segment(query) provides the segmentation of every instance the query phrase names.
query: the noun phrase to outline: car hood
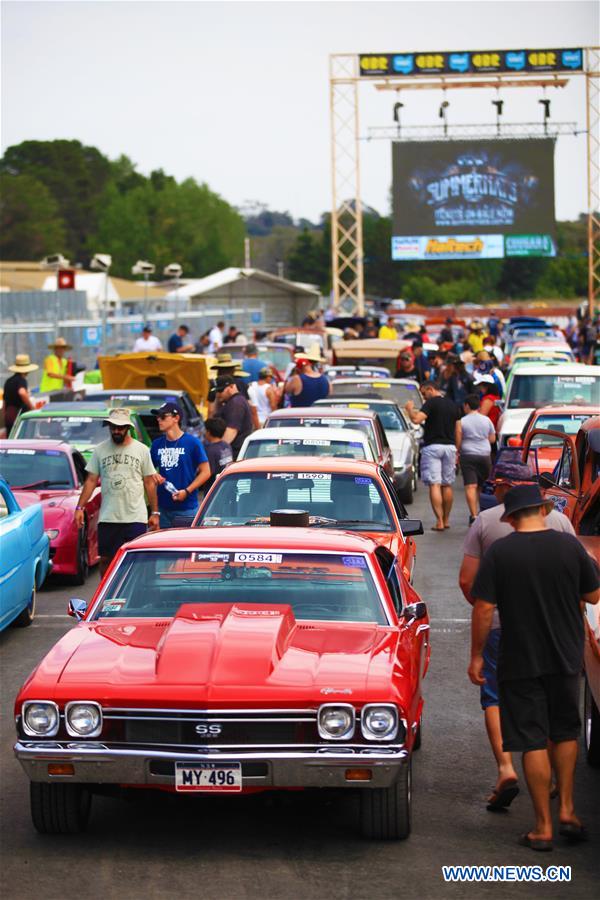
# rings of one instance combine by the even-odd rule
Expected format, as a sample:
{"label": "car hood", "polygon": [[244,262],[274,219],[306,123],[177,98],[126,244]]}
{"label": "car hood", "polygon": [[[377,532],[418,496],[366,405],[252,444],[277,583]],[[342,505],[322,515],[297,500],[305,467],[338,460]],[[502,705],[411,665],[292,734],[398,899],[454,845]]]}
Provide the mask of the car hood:
{"label": "car hood", "polygon": [[160,352],[127,353],[99,357],[99,365],[105,389],[122,391],[150,389],[156,387],[187,391],[196,403],[206,403],[209,387],[209,361],[205,356],[185,353],[174,354]]}
{"label": "car hood", "polygon": [[21,508],[25,508],[36,503],[41,503],[45,512],[51,509],[72,509],[79,492],[71,489],[65,491],[53,490],[29,490],[25,491],[15,490],[13,492]]}
{"label": "car hood", "polygon": [[184,604],[172,620],[124,619],[82,623],[64,636],[40,664],[25,691],[31,697],[40,689],[52,692],[57,700],[94,698],[102,703],[173,704],[247,703],[320,702],[325,696],[362,698],[376,691],[379,698],[393,699],[392,675],[400,629],[368,623],[297,622],[289,605],[227,604]]}

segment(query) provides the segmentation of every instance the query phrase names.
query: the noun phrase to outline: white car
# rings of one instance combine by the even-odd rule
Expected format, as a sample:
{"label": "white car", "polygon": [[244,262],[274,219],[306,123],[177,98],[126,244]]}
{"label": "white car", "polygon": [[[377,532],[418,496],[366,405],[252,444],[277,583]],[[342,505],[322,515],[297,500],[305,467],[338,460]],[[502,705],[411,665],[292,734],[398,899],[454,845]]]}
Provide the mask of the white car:
{"label": "white car", "polygon": [[291,456],[326,456],[375,461],[375,457],[367,434],[356,429],[332,427],[293,427],[261,428],[248,436],[244,442],[238,456],[238,460],[257,458]]}
{"label": "white car", "polygon": [[498,447],[506,446],[510,437],[520,435],[533,409],[559,403],[566,405],[580,404],[587,406],[600,406],[600,367],[575,363],[548,363],[518,363],[511,369],[507,382],[506,396],[502,405],[503,411],[498,423]]}

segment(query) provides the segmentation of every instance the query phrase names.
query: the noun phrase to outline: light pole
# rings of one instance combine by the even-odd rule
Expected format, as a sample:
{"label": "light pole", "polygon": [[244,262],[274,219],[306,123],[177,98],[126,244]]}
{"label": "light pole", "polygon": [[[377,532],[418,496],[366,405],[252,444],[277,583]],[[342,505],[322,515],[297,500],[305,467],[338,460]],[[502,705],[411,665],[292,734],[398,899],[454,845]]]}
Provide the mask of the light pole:
{"label": "light pole", "polygon": [[174,330],[177,330],[179,319],[179,295],[178,293],[181,275],[183,271],[181,265],[177,263],[172,263],[163,268],[163,274],[175,282],[175,305]]}
{"label": "light pole", "polygon": [[133,275],[143,275],[144,279],[144,320],[147,316],[148,288],[148,284],[149,276],[155,273],[156,266],[148,261],[138,260],[131,270]]}
{"label": "light pole", "polygon": [[64,257],[59,253],[45,256],[39,263],[40,268],[56,272],[55,307],[54,313],[55,325],[55,337],[58,336],[60,315],[59,304],[59,274],[60,270],[68,268],[70,264],[69,260]]}
{"label": "light pole", "polygon": [[102,353],[106,354],[107,325],[109,273],[112,262],[112,255],[99,253],[94,255],[91,261],[90,267],[94,270],[104,273],[104,295],[101,312],[102,326]]}

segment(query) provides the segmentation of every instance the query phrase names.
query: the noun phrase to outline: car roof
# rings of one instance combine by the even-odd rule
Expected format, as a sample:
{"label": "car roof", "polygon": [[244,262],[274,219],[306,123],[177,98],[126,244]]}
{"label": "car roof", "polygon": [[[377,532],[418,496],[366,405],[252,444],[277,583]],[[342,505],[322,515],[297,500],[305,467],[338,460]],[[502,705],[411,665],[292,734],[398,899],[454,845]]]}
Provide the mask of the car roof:
{"label": "car roof", "polygon": [[525,361],[521,362],[517,361],[511,372],[515,373],[522,371],[529,375],[545,374],[555,376],[558,374],[571,375],[579,375],[596,376],[600,375],[600,367],[591,365],[587,365],[578,363],[530,362]]}
{"label": "car roof", "polygon": [[102,402],[94,403],[87,403],[84,401],[61,403],[48,403],[38,409],[26,411],[22,415],[22,417],[46,417],[53,414],[58,414],[62,416],[77,415],[82,415],[94,417],[105,417],[111,408]]}
{"label": "car roof", "polygon": [[[392,405],[398,409],[398,405],[396,401],[392,399],[382,397],[376,394],[364,393],[365,394],[349,395],[340,395],[338,399],[335,395],[332,399],[335,403],[336,409],[340,403],[343,409],[343,404],[354,403],[361,403],[385,405]],[[316,401],[314,405],[320,408],[326,404],[322,401]],[[350,409],[356,409],[356,407],[350,407]]]}
{"label": "car roof", "polygon": [[0,449],[7,449],[11,448],[20,449],[50,449],[60,451],[69,454],[72,449],[71,445],[65,441],[40,438],[37,439],[4,439],[0,440]]}
{"label": "car roof", "polygon": [[221,474],[220,479],[236,473],[267,472],[277,471],[290,472],[318,472],[336,474],[359,474],[371,477],[377,477],[379,470],[378,464],[374,462],[336,457],[325,457],[299,456],[284,457],[268,457],[240,460],[230,464],[225,471]]}
{"label": "car roof", "polygon": [[134,541],[124,545],[124,549],[139,550],[146,549],[158,550],[181,549],[197,550],[218,549],[287,550],[293,551],[308,550],[316,552],[331,551],[342,553],[375,553],[379,544],[373,539],[355,534],[331,530],[294,527],[270,527],[266,530],[245,526],[234,526],[226,529],[205,527],[200,529],[194,528],[172,529],[146,533]]}
{"label": "car roof", "polygon": [[341,428],[329,426],[305,428],[301,426],[279,426],[275,428],[266,427],[257,430],[250,434],[247,439],[249,442],[266,439],[271,440],[279,440],[283,438],[294,438],[310,440],[322,439],[343,441],[347,443],[359,441],[363,444],[369,445],[369,439],[365,433],[357,429]]}
{"label": "car roof", "polygon": [[535,418],[539,418],[540,415],[544,414],[548,415],[573,414],[580,414],[584,413],[588,410],[591,410],[590,415],[591,417],[597,410],[597,405],[573,404],[549,404],[543,407],[540,407],[535,410]]}
{"label": "car roof", "polygon": [[269,414],[268,419],[283,418],[306,417],[331,418],[370,418],[375,419],[377,414],[370,410],[359,410],[336,407],[322,406],[316,407],[313,406],[309,407],[300,407],[275,410]]}
{"label": "car roof", "polygon": [[156,389],[152,388],[140,389],[103,389],[96,391],[86,392],[86,396],[90,396],[90,402],[94,402],[93,397],[109,397],[125,395],[135,398],[139,396],[143,397],[150,396],[181,396],[187,394],[187,391],[179,388],[173,389]]}

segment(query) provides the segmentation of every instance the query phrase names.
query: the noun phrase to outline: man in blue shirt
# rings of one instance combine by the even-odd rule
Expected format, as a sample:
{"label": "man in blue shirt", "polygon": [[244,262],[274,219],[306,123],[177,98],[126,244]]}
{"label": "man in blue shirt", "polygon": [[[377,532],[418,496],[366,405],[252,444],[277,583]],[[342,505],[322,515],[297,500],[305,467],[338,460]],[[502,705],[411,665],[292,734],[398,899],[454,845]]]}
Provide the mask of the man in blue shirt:
{"label": "man in blue shirt", "polygon": [[248,374],[244,380],[248,383],[254,382],[258,380],[260,372],[264,366],[266,364],[258,358],[258,353],[256,345],[253,343],[248,343],[245,348],[245,356],[243,362],[243,368]]}
{"label": "man in blue shirt", "polygon": [[189,339],[189,328],[186,324],[181,324],[175,333],[171,335],[168,341],[168,353],[175,353],[194,352],[194,345]]}
{"label": "man in blue shirt", "polygon": [[166,402],[160,408],[150,411],[156,416],[161,435],[153,441],[150,454],[158,474],[158,504],[160,515],[160,528],[173,528],[173,520],[177,517],[177,528],[191,523],[199,507],[198,490],[210,477],[210,468],[205,450],[200,440],[192,434],[183,432],[180,426],[182,411],[176,403]]}

